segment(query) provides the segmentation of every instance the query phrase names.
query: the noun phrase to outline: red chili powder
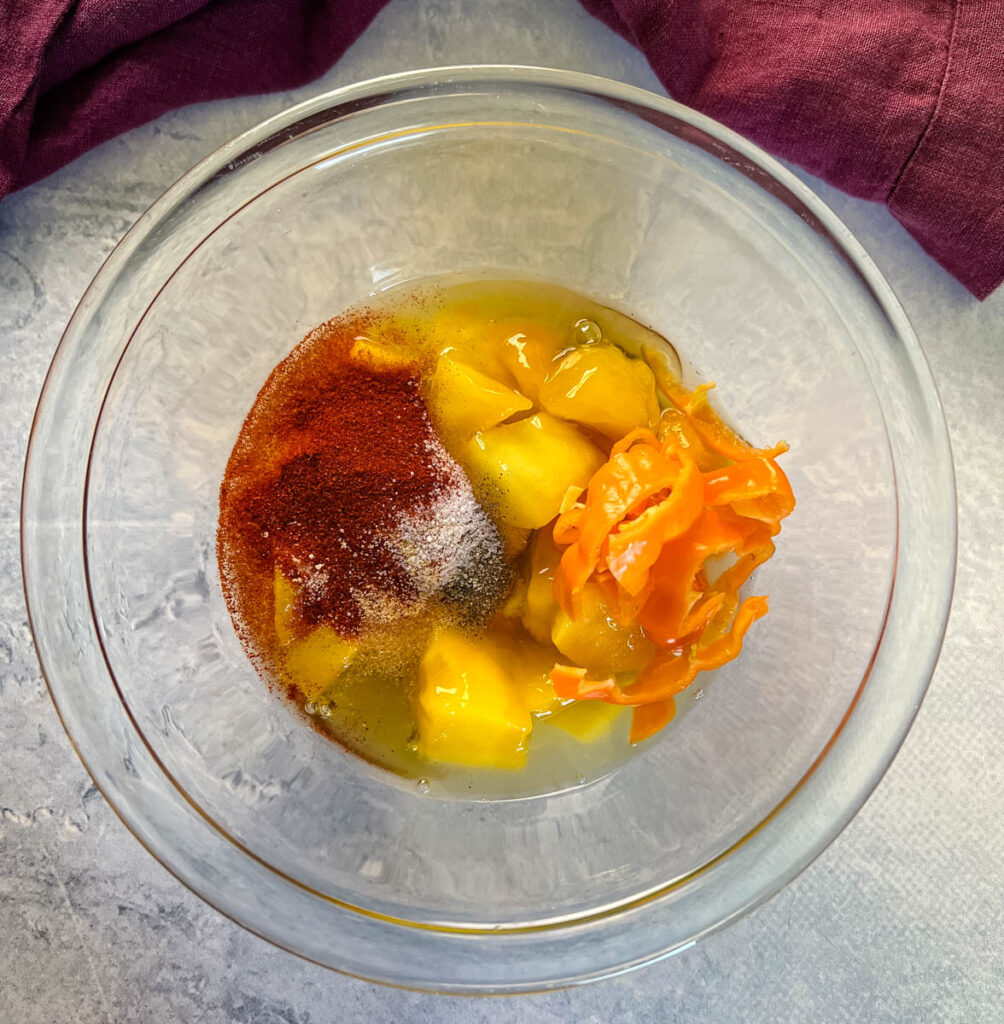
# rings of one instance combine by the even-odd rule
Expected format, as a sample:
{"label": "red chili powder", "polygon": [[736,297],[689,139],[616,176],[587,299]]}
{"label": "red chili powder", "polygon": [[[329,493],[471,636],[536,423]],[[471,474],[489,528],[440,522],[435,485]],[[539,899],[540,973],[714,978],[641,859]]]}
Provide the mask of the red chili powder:
{"label": "red chili powder", "polygon": [[329,624],[343,636],[359,632],[362,615],[352,590],[360,582],[405,601],[415,597],[415,584],[387,540],[391,523],[450,483],[444,466],[433,457],[436,439],[419,390],[418,367],[392,370],[372,368],[349,360],[351,343],[367,327],[365,316],[332,321],[311,334],[269,377],[242,428],[221,486],[218,552],[225,594],[234,620],[260,639],[271,611],[271,584],[274,565],[296,584],[301,594],[299,612],[307,624]]}

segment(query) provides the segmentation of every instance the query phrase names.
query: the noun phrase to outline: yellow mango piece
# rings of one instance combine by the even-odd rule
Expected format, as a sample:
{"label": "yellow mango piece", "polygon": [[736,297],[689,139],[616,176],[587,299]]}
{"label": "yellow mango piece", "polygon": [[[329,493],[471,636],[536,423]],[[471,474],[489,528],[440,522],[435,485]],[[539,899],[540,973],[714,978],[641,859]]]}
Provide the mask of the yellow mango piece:
{"label": "yellow mango piece", "polygon": [[650,368],[640,360],[631,358],[614,345],[602,342],[582,346],[563,356],[552,369],[539,391],[539,403],[546,411],[561,418],[586,425],[613,440],[618,440],[634,428],[654,426],[660,414],[654,375]]}
{"label": "yellow mango piece", "polygon": [[531,530],[505,524],[501,524],[498,528],[506,558],[513,560],[526,549],[532,532]]}
{"label": "yellow mango piece", "polygon": [[493,380],[507,381],[507,372],[500,359],[498,345],[490,343],[486,337],[486,328],[484,315],[475,309],[467,310],[447,307],[427,318],[421,328],[423,334],[430,339],[434,350],[441,355],[445,354],[452,355],[454,359],[480,371]]}
{"label": "yellow mango piece", "polygon": [[358,648],[358,644],[340,635],[328,625],[322,625],[314,629],[303,638],[291,641],[283,653],[283,669],[285,677],[296,686],[307,700],[316,701],[328,691],[350,664]]}
{"label": "yellow mango piece", "polygon": [[588,670],[591,675],[602,677],[625,671],[639,671],[653,658],[656,648],[636,622],[627,627],[619,626],[611,616],[596,584],[586,584],[582,591],[581,613],[574,618],[559,608],[554,617],[551,632],[551,639],[555,647],[573,663]]}
{"label": "yellow mango piece", "polygon": [[414,367],[415,361],[401,347],[374,341],[364,336],[360,336],[355,339],[350,351],[350,359],[358,363],[365,364],[375,369],[382,369],[393,370]]}
{"label": "yellow mango piece", "polygon": [[609,734],[614,723],[625,709],[599,700],[574,702],[549,720],[557,727],[580,742],[591,743]]}
{"label": "yellow mango piece", "polygon": [[282,646],[286,646],[294,639],[300,619],[296,609],[297,593],[295,585],[284,575],[279,567],[275,565],[273,583],[274,605],[274,628],[277,639]]}
{"label": "yellow mango piece", "polygon": [[464,461],[474,485],[494,507],[500,520],[509,525],[531,529],[540,528],[556,516],[563,496],[570,486],[584,487],[604,460],[604,454],[573,426],[546,413],[539,413],[513,423],[500,425],[475,435],[465,449]]}
{"label": "yellow mango piece", "polygon": [[650,356],[658,360],[659,364],[675,376],[679,376],[681,372],[680,360],[675,348],[666,338],[635,320],[609,307],[599,307],[593,314],[594,321],[600,326],[603,338],[616,344],[630,355],[643,356],[647,362]]}
{"label": "yellow mango piece", "polygon": [[516,686],[497,658],[481,643],[456,630],[445,630],[432,637],[420,662],[417,710],[419,755],[428,760],[478,767],[517,769],[524,764],[527,740],[532,728],[532,718]]}
{"label": "yellow mango piece", "polygon": [[527,709],[536,717],[545,717],[563,708],[563,702],[556,696],[549,674],[555,663],[553,658],[548,657],[546,669],[542,663],[536,664],[524,661],[523,675],[517,677]]}
{"label": "yellow mango piece", "polygon": [[499,611],[502,617],[512,620],[521,620],[526,610],[527,584],[525,580],[517,578]]}
{"label": "yellow mango piece", "polygon": [[478,432],[494,427],[516,413],[529,410],[533,405],[529,400],[477,369],[457,359],[453,353],[448,352],[441,355],[427,384],[427,405],[430,418],[437,431],[446,442],[457,444],[466,442]]}
{"label": "yellow mango piece", "polygon": [[524,323],[509,320],[492,325],[489,342],[497,345],[500,361],[511,377],[520,393],[535,401],[550,368],[553,359],[567,344],[558,332],[542,325],[529,322]]}
{"label": "yellow mango piece", "polygon": [[553,540],[551,530],[548,526],[535,534],[530,553],[525,596],[523,604],[522,619],[524,625],[531,635],[539,641],[545,643],[550,641],[552,624],[559,607],[554,591],[555,574],[561,556]]}
{"label": "yellow mango piece", "polygon": [[487,640],[519,692],[526,708],[537,717],[548,715],[562,708],[565,704],[556,695],[550,679],[550,672],[558,660],[557,652],[549,645],[538,644],[523,635],[515,634],[497,634]]}

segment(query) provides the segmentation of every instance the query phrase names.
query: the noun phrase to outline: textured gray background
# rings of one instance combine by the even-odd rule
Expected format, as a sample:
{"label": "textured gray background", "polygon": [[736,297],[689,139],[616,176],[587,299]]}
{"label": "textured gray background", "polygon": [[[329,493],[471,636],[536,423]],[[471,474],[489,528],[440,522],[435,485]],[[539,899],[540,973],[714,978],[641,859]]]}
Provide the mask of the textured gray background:
{"label": "textured gray background", "polygon": [[1004,989],[1004,700],[1001,663],[1004,466],[1004,288],[981,305],[934,265],[885,211],[811,182],[865,244],[900,295],[934,368],[954,441],[960,499],[960,550],[957,595],[943,656],[919,718],[894,765],[862,812],[809,870],[759,911],[681,955],[626,977],[570,992],[483,1001],[447,999],[395,991],[340,977],[272,948],[215,913],[178,884],[131,838],[91,785],[59,725],[39,675],[25,618],[17,553],[17,502],[26,438],[36,397],[63,326],[103,258],[140,213],[172,180],[219,143],[286,105],[326,88],[383,73],[436,64],[479,62],[535,63],[589,71],[658,90],[658,83],[639,55],[568,0],[395,0],[337,67],[318,83],[292,94],[213,103],[177,112],[106,145],[0,206],[0,344],[3,352],[0,417],[0,898],[0,1024],[203,1021],[211,1022],[506,1021],[528,1022],[807,1021],[1000,1021]]}

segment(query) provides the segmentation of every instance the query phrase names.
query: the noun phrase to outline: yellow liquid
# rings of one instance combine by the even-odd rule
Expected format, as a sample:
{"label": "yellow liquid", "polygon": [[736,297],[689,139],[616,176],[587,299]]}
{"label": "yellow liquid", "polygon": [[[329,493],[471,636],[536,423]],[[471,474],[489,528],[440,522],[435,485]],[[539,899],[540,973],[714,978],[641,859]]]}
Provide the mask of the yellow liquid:
{"label": "yellow liquid", "polygon": [[[496,585],[481,588],[484,606],[471,613],[471,599],[433,601],[368,628],[346,648],[346,668],[331,678],[332,647],[288,640],[296,629],[295,614],[283,622],[284,599],[264,608],[273,593],[272,580],[262,580],[258,593],[261,615],[246,614],[242,636],[258,664],[285,688],[296,686],[298,702],[313,724],[354,753],[425,790],[499,798],[554,791],[604,775],[631,751],[627,738],[630,713],[595,701],[564,707],[546,693],[546,665],[570,660],[547,637],[548,610],[538,627],[522,593],[539,566],[556,509],[537,493],[553,484],[548,477],[508,494],[506,480],[483,469],[492,430],[477,433],[478,422],[495,419],[517,439],[530,432],[518,425],[543,412],[542,396],[563,413],[581,378],[567,390],[557,369],[570,353],[617,349],[642,376],[645,358],[660,360],[672,374],[680,374],[679,357],[664,338],[625,315],[565,289],[537,282],[438,279],[392,289],[370,303],[352,355],[377,369],[411,363],[419,368],[423,395],[443,446],[468,474],[477,500],[495,523],[504,567],[492,566]],[[523,753],[484,764],[431,745],[423,733],[420,662],[432,637],[445,629],[499,655],[525,692],[536,685]],[[572,458],[583,448],[596,451],[597,466],[624,430],[617,402],[602,402],[586,419],[561,420],[561,428],[570,434]],[[440,370],[457,364],[472,371],[476,383],[501,382],[496,394],[474,390],[470,401],[452,400],[457,384]],[[615,665],[640,668],[632,662],[632,640],[615,655]],[[296,350],[301,354],[320,342],[316,331]],[[547,600],[547,589],[537,586],[536,601]],[[655,417],[665,399],[655,392]],[[522,599],[523,614],[512,613]]]}

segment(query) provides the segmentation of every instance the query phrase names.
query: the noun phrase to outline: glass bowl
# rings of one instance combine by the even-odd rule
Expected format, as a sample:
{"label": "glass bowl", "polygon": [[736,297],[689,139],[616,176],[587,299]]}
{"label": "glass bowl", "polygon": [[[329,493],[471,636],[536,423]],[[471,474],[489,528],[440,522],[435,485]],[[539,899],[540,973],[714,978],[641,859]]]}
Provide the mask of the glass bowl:
{"label": "glass bowl", "polygon": [[[50,691],[71,738],[99,788],[141,842],[184,883],[230,917],[288,950],[348,973],[410,987],[461,992],[532,990],[603,977],[674,952],[770,896],[825,847],[867,798],[904,738],[934,668],[951,596],[956,536],[950,449],[934,387],[913,332],[888,286],[852,235],[803,184],[752,145],[701,115],[655,95],[583,74],[523,68],[471,67],[404,73],[328,93],[275,116],[223,146],[173,185],[137,222],[103,266],[75,312],[54,358],[33,425],[23,495],[23,565],[32,629]],[[308,727],[261,683],[236,638],[221,595],[214,552],[218,486],[237,431],[267,373],[314,325],[382,290],[420,276],[461,273],[550,280],[617,307],[668,336],[703,378],[717,381],[726,418],[760,443],[791,442],[784,463],[798,499],[774,559],[757,573],[756,592],[771,595],[772,613],[753,628],[742,657],[717,673],[666,732],[608,777],[524,800],[439,798],[369,767]]]}

